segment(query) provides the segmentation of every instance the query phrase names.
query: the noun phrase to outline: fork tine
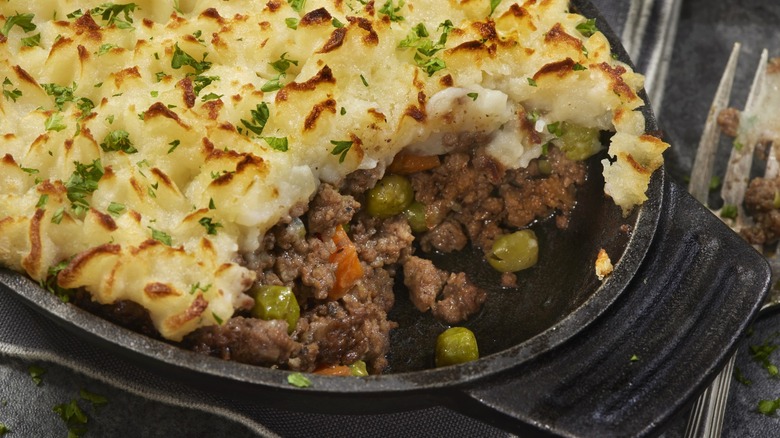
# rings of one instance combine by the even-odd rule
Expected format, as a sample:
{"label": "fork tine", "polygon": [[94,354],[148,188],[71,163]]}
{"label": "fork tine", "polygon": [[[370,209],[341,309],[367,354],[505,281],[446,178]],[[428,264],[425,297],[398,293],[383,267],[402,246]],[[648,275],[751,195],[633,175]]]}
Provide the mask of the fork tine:
{"label": "fork tine", "polygon": [[721,194],[725,205],[730,205],[736,207],[738,212],[736,220],[736,227],[741,228],[750,224],[749,218],[745,215],[742,203],[747,186],[749,181],[754,149],[759,140],[760,133],[754,127],[755,123],[752,117],[756,114],[755,110],[761,100],[765,81],[768,52],[765,48],[762,52],[759,64],[756,70],[750,92],[740,122],[740,126],[734,147],[732,149],[722,187]]}
{"label": "fork tine", "polygon": [[717,117],[721,110],[727,107],[735,75],[741,47],[741,43],[735,43],[724,71],[710,109],[697,151],[691,174],[689,185],[689,191],[700,203],[707,204],[710,183],[712,176],[714,160],[720,136],[720,131],[717,124]]}

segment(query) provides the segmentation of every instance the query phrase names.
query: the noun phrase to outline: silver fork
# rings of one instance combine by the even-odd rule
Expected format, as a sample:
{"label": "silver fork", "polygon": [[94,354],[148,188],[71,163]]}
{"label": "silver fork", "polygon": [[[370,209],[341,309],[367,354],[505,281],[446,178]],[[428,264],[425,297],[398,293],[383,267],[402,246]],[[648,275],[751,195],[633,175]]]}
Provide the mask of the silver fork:
{"label": "silver fork", "polygon": [[[745,213],[742,204],[749,181],[755,147],[762,139],[761,124],[753,121],[759,107],[766,104],[765,100],[773,97],[772,91],[766,82],[768,54],[766,48],[762,53],[741,118],[739,132],[731,152],[721,189],[721,196],[724,202],[724,208],[736,208],[736,217],[732,219],[722,218],[736,232],[753,224],[751,220]],[[717,121],[719,113],[728,106],[741,46],[736,42],[721,79],[703,130],[691,174],[688,191],[701,203],[707,205],[715,158],[720,138],[720,131]],[[696,402],[691,412],[685,433],[685,438],[704,437],[720,437],[721,433],[736,355],[731,358],[722,371]],[[767,148],[767,164],[764,177],[773,178],[778,175],[778,164],[774,152]],[[780,266],[776,250],[768,258],[772,266],[773,280],[777,280]],[[714,211],[719,217],[722,211]],[[764,308],[774,304],[768,303]]]}

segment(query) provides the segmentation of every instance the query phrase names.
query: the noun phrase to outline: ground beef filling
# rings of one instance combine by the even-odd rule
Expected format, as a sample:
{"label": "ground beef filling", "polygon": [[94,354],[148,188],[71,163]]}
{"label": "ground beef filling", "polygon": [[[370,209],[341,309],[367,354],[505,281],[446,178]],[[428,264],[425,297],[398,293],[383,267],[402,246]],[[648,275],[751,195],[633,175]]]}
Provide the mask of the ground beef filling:
{"label": "ground beef filling", "polygon": [[[292,288],[301,307],[300,318],[291,334],[286,321],[253,319],[247,309],[239,309],[233,318],[221,325],[201,328],[185,338],[184,345],[197,352],[246,363],[312,372],[329,365],[348,365],[362,359],[371,373],[381,373],[388,365],[389,333],[397,325],[387,318],[395,300],[393,289],[396,272],[403,270],[404,284],[415,307],[450,325],[461,323],[478,312],[488,297],[486,292],[472,283],[464,273],[443,271],[424,257],[425,253],[460,251],[470,244],[488,253],[496,237],[553,216],[558,227],[566,227],[574,204],[576,187],[585,181],[585,165],[571,161],[553,147],[540,159],[521,170],[507,170],[470,142],[450,139],[453,152],[443,156],[439,167],[407,175],[415,192],[415,199],[425,205],[426,232],[413,234],[404,214],[379,219],[361,210],[365,192],[376,184],[384,169],[355,172],[338,187],[323,183],[307,208],[296,208],[290,218],[267,232],[258,251],[245,256],[244,264],[257,272],[257,285],[280,285]],[[336,282],[336,264],[330,259],[337,247],[332,238],[337,227],[344,227],[356,251],[363,274],[339,300],[328,297]],[[114,314],[114,319],[146,321],[135,306],[119,303],[99,309],[103,314]],[[513,284],[513,276],[509,274],[501,281],[505,285]],[[148,331],[148,322],[140,325]]]}
{"label": "ground beef filling", "polygon": [[741,230],[740,234],[750,243],[760,245],[776,243],[780,238],[780,202],[780,177],[772,179],[758,178],[751,180],[745,194],[744,203],[745,210],[753,219],[754,225]]}

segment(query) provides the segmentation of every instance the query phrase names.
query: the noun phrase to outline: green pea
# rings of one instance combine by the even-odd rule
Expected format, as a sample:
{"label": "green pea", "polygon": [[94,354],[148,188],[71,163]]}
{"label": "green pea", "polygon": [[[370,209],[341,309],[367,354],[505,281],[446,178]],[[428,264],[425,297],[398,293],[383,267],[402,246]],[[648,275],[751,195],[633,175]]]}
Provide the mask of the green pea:
{"label": "green pea", "polygon": [[490,253],[487,258],[490,265],[499,272],[514,272],[529,268],[535,265],[538,259],[538,241],[534,232],[530,228],[501,236],[495,240]]}
{"label": "green pea", "polygon": [[404,211],[404,214],[413,232],[420,233],[428,230],[425,214],[425,205],[417,201],[413,201]]}
{"label": "green pea", "polygon": [[360,377],[369,375],[365,361],[359,360],[349,366],[351,375],[354,376]]}
{"label": "green pea", "polygon": [[437,367],[457,364],[477,360],[479,356],[478,348],[476,338],[472,331],[463,327],[453,327],[446,330],[439,335],[437,339],[436,346],[435,362]]}
{"label": "green pea", "polygon": [[540,174],[546,176],[548,176],[552,174],[552,166],[549,160],[541,158],[537,160],[537,166]]}
{"label": "green pea", "polygon": [[285,320],[288,324],[288,333],[293,333],[300,315],[300,308],[296,298],[291,288],[283,286],[269,285],[255,287],[252,292],[255,300],[255,304],[251,311],[251,315],[257,318],[265,320]]}
{"label": "green pea", "polygon": [[384,177],[371,189],[367,192],[366,203],[366,211],[372,216],[382,218],[391,217],[404,211],[414,201],[414,194],[412,186],[408,179],[402,176],[390,174]]}
{"label": "green pea", "polygon": [[561,149],[567,157],[572,160],[579,161],[584,160],[599,152],[602,148],[599,138],[600,134],[599,130],[595,128],[588,128],[578,125],[566,122],[561,122],[559,137],[561,141]]}

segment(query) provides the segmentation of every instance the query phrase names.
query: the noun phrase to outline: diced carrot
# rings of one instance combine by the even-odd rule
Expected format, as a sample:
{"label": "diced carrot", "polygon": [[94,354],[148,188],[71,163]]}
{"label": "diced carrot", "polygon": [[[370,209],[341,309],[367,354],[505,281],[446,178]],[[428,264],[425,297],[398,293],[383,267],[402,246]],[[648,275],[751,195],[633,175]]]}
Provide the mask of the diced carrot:
{"label": "diced carrot", "polygon": [[326,365],[315,370],[314,374],[322,375],[337,376],[350,376],[352,375],[350,367],[345,365]]}
{"label": "diced carrot", "polygon": [[402,175],[406,175],[426,170],[432,169],[440,165],[439,157],[435,155],[417,155],[402,152],[398,154],[388,168],[388,172]]}
{"label": "diced carrot", "polygon": [[336,246],[336,251],[330,255],[329,260],[332,263],[336,263],[335,282],[328,295],[330,299],[335,300],[342,298],[349,290],[363,275],[363,269],[358,258],[357,249],[341,225],[337,226],[332,238]]}

